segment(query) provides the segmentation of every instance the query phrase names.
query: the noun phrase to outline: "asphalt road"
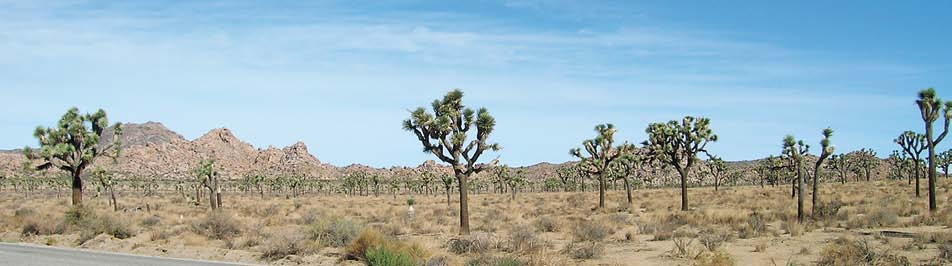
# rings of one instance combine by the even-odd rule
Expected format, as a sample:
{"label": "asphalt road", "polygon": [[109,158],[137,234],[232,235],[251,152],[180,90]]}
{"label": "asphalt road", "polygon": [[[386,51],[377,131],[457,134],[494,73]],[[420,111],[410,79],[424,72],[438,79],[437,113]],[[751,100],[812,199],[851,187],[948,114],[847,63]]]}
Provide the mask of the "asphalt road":
{"label": "asphalt road", "polygon": [[49,247],[23,244],[0,243],[0,265],[4,266],[9,265],[25,266],[30,265],[42,266],[51,265],[91,266],[162,265],[180,266],[241,265],[229,263],[183,259],[166,258],[112,253],[75,249]]}

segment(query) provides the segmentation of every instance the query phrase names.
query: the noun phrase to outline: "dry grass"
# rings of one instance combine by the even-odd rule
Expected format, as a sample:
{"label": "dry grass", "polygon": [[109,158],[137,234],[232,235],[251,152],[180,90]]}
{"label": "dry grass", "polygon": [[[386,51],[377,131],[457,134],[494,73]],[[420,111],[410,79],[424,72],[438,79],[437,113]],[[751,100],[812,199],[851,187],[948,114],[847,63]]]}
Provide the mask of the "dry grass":
{"label": "dry grass", "polygon": [[[84,210],[70,210],[65,193],[38,194],[30,197],[0,193],[0,241],[74,247],[95,238],[87,248],[154,255],[230,261],[254,264],[339,264],[343,263],[437,265],[625,265],[632,260],[651,265],[810,265],[816,263],[868,263],[854,260],[854,254],[875,254],[877,261],[902,263],[903,256],[914,265],[939,265],[951,263],[948,227],[952,214],[947,193],[939,193],[940,210],[930,214],[923,198],[915,199],[904,182],[882,181],[873,183],[823,184],[820,203],[803,224],[796,223],[795,199],[790,198],[789,187],[747,187],[725,188],[717,192],[707,188],[690,188],[691,211],[680,212],[678,189],[643,189],[633,191],[635,203],[629,206],[622,191],[609,191],[607,209],[593,210],[598,201],[596,192],[522,193],[512,202],[508,195],[472,194],[470,207],[472,235],[458,236],[458,207],[447,207],[444,195],[415,195],[415,216],[407,217],[406,196],[357,197],[313,196],[286,199],[283,195],[235,195],[228,192],[224,211],[213,213],[204,206],[192,206],[173,193],[146,198],[122,192],[119,204],[140,211],[112,212],[106,199],[89,198]],[[919,237],[914,239],[878,236],[881,230],[909,232]],[[951,183],[940,179],[942,189]]]}

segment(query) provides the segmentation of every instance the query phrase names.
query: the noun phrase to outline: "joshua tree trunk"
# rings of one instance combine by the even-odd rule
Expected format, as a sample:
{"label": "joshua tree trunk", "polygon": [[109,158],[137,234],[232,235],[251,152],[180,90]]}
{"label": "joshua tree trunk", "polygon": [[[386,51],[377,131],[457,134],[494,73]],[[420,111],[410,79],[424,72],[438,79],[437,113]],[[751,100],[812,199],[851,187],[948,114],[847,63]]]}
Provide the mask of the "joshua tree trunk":
{"label": "joshua tree trunk", "polygon": [[221,190],[219,187],[216,192],[216,195],[217,207],[220,208],[222,207],[222,195]]}
{"label": "joshua tree trunk", "polygon": [[605,207],[605,197],[606,183],[601,172],[598,176],[599,194],[599,201],[598,208],[600,209],[604,209]]}
{"label": "joshua tree trunk", "polygon": [[111,199],[112,204],[114,208],[114,211],[118,211],[118,207],[116,197],[114,188],[113,188],[110,186],[109,188]]}
{"label": "joshua tree trunk", "polygon": [[72,205],[77,206],[82,204],[83,194],[83,187],[82,180],[80,175],[82,171],[73,171],[72,180]]}
{"label": "joshua tree trunk", "polygon": [[802,167],[798,162],[797,169],[797,195],[798,193],[797,200],[797,213],[798,223],[802,223],[803,219],[803,209],[804,201],[803,197],[804,189],[804,182],[802,172]]}
{"label": "joshua tree trunk", "polygon": [[469,235],[470,233],[469,219],[468,204],[468,192],[467,190],[468,176],[458,171],[457,170],[455,174],[458,182],[460,198],[460,235]]}
{"label": "joshua tree trunk", "polygon": [[626,190],[627,201],[630,207],[633,201],[632,199],[631,190],[629,182],[627,178],[625,178],[624,181],[624,186]]}
{"label": "joshua tree trunk", "polygon": [[451,207],[451,202],[450,187],[447,187],[446,190],[446,199],[447,207]]}
{"label": "joshua tree trunk", "polygon": [[914,164],[915,170],[914,169],[915,189],[915,195],[917,198],[920,197],[920,181],[919,183],[920,175],[920,168],[921,168],[918,161]]}
{"label": "joshua tree trunk", "polygon": [[817,204],[818,184],[818,180],[820,177],[820,165],[819,163],[815,166],[814,170],[812,189],[811,201],[812,211],[815,212],[815,209]]}
{"label": "joshua tree trunk", "polygon": [[[929,196],[928,194],[929,208],[930,212],[934,212],[936,210],[935,187],[935,178],[936,167],[935,144],[933,137],[933,132],[932,123],[926,123],[926,136],[928,151],[928,159],[929,159],[927,176],[928,190]],[[917,177],[917,197],[919,196],[918,181]],[[940,136],[939,142],[944,137],[945,133]],[[946,131],[948,131],[948,123],[946,123]]]}
{"label": "joshua tree trunk", "polygon": [[681,182],[681,187],[680,185],[681,191],[681,210],[684,211],[688,211],[687,185],[687,173],[686,169],[681,169],[680,167],[676,167],[676,169],[680,176]]}

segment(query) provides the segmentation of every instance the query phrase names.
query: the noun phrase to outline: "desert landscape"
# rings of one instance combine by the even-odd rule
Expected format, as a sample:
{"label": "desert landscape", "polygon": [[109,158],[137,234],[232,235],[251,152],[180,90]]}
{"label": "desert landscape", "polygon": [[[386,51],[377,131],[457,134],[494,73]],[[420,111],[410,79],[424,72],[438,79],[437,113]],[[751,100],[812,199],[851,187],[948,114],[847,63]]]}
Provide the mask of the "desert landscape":
{"label": "desert landscape", "polygon": [[570,1],[504,0],[470,1],[398,0],[374,1],[195,1],[0,0],[0,266],[68,265],[73,266],[365,265],[372,266],[613,266],[618,265],[743,266],[952,266],[952,141],[946,141],[952,126],[952,15],[952,1]]}

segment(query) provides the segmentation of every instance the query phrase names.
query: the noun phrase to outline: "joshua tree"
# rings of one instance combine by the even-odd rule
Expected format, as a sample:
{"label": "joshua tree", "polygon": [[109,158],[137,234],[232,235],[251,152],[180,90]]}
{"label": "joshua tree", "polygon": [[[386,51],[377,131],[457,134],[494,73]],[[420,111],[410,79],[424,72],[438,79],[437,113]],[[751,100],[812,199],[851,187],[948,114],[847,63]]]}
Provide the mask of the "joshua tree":
{"label": "joshua tree", "polygon": [[372,174],[370,177],[370,181],[373,187],[374,191],[374,195],[375,197],[379,197],[379,193],[380,175],[376,174]]}
{"label": "joshua tree", "polygon": [[894,171],[893,178],[900,179],[904,178],[904,172],[906,164],[909,160],[904,152],[901,152],[897,150],[893,150],[889,157],[889,161],[892,169]]}
{"label": "joshua tree", "polygon": [[666,123],[652,123],[647,127],[648,140],[643,143],[652,158],[656,158],[665,165],[674,167],[680,176],[681,190],[681,211],[688,211],[687,186],[687,180],[693,166],[698,160],[697,156],[699,152],[707,153],[706,147],[708,143],[717,141],[717,137],[709,127],[710,122],[709,118],[697,118],[690,116],[686,116],[680,122],[673,120]]}
{"label": "joshua tree", "polygon": [[593,139],[583,141],[583,146],[588,155],[583,155],[580,148],[575,148],[570,150],[570,154],[582,160],[578,166],[590,175],[597,178],[599,185],[599,201],[598,208],[602,210],[605,206],[605,201],[606,179],[612,162],[633,148],[633,146],[627,143],[618,146],[614,146],[614,134],[616,130],[612,124],[604,124],[595,126],[595,130],[598,135]]}
{"label": "joshua tree", "polygon": [[772,186],[776,186],[779,182],[781,178],[781,170],[787,167],[781,158],[772,155],[760,161],[754,170],[760,175],[760,181],[761,187],[764,187],[764,183],[765,181]]}
{"label": "joshua tree", "polygon": [[718,191],[721,183],[726,176],[725,173],[727,169],[726,163],[720,158],[716,156],[711,155],[708,162],[705,166],[705,172],[711,177],[716,191]]}
{"label": "joshua tree", "polygon": [[451,192],[454,182],[455,178],[452,176],[448,174],[445,173],[439,176],[444,189],[446,196],[447,207],[451,206]]}
{"label": "joshua tree", "polygon": [[515,201],[516,194],[518,190],[525,182],[525,180],[522,176],[522,171],[517,171],[514,173],[510,172],[509,167],[505,165],[494,167],[493,172],[497,179],[508,189],[511,194],[511,199]]}
{"label": "joshua tree", "polygon": [[802,140],[796,141],[793,136],[788,135],[784,138],[783,145],[783,155],[796,169],[796,176],[795,176],[797,187],[797,213],[798,223],[802,223],[803,219],[803,209],[804,201],[803,196],[804,190],[803,165],[803,158],[809,151],[809,145],[805,144]]}
{"label": "joshua tree", "polygon": [[246,187],[248,191],[252,188],[257,190],[261,198],[264,199],[264,196],[262,184],[264,180],[264,176],[259,174],[255,174],[246,176],[241,180],[242,186]]}
{"label": "joshua tree", "polygon": [[202,160],[194,171],[196,177],[209,192],[209,202],[211,210],[216,210],[222,206],[221,197],[221,192],[219,186],[218,179],[219,173],[215,166],[214,160]]}
{"label": "joshua tree", "polygon": [[102,143],[103,132],[109,127],[106,111],[99,109],[96,113],[81,115],[78,108],[72,107],[62,117],[55,128],[37,127],[34,133],[39,142],[39,148],[35,150],[26,146],[24,153],[30,160],[39,159],[43,163],[36,168],[41,170],[56,168],[70,173],[72,178],[72,205],[81,205],[83,192],[82,172],[94,162],[96,158],[111,152],[118,156],[120,144],[119,139],[121,132],[121,125],[117,123],[111,126],[114,132],[112,142]]}
{"label": "joshua tree", "polygon": [[575,190],[578,188],[574,181],[576,180],[579,173],[576,165],[570,165],[566,164],[566,165],[561,166],[555,171],[559,177],[560,182],[563,190],[563,192],[568,192],[570,189]]}
{"label": "joshua tree", "polygon": [[821,146],[821,153],[814,165],[812,190],[811,207],[814,212],[816,207],[817,202],[818,188],[818,181],[820,178],[821,171],[821,167],[823,163],[834,151],[834,146],[832,146],[830,142],[830,138],[834,131],[830,128],[825,128],[822,133],[824,137],[820,142]]}
{"label": "joshua tree", "polygon": [[929,203],[930,212],[934,213],[937,209],[935,194],[935,183],[936,179],[935,175],[937,166],[935,147],[944,139],[948,132],[950,127],[950,120],[952,120],[952,101],[945,102],[944,107],[941,114],[944,119],[944,126],[940,134],[934,138],[933,124],[940,116],[940,106],[943,105],[941,99],[937,97],[934,89],[929,88],[919,92],[919,98],[916,102],[921,113],[921,117],[925,124],[925,134],[926,146],[929,150],[928,157],[929,161],[927,175],[928,179]]}
{"label": "joshua tree", "polygon": [[626,198],[629,205],[633,202],[631,191],[632,175],[642,169],[638,168],[649,163],[643,163],[643,158],[632,149],[624,154],[613,162],[610,166],[613,178],[615,180],[619,179],[623,180],[623,184],[626,191]]}
{"label": "joshua tree", "polygon": [[828,167],[839,175],[841,184],[845,184],[847,181],[847,176],[852,170],[857,169],[854,167],[855,161],[854,157],[849,154],[841,154],[839,155],[832,155],[829,162]]}
{"label": "joshua tree", "polygon": [[115,185],[114,174],[98,167],[93,170],[92,175],[99,181],[102,188],[110,194],[110,202],[114,209],[114,211],[118,211],[118,206],[115,193],[114,186]]}
{"label": "joshua tree", "polygon": [[944,177],[948,178],[950,165],[952,165],[952,149],[945,151],[937,155],[938,165],[939,167],[943,169]]}
{"label": "joshua tree", "polygon": [[856,162],[857,166],[861,169],[867,182],[871,180],[871,172],[873,168],[877,166],[880,162],[876,156],[876,152],[871,149],[864,149],[854,152],[856,157]]}
{"label": "joshua tree", "polygon": [[[442,100],[435,100],[432,104],[433,113],[428,113],[422,106],[411,112],[411,117],[403,122],[403,128],[414,133],[423,146],[423,151],[432,154],[442,161],[451,165],[458,184],[460,197],[460,235],[468,235],[470,231],[469,222],[468,199],[468,180],[471,175],[481,172],[492,167],[499,160],[494,160],[487,164],[477,164],[478,160],[486,150],[498,151],[501,147],[498,143],[488,143],[488,139],[495,126],[495,120],[484,107],[475,112],[471,109],[464,106],[462,102],[463,92],[459,90],[453,90],[444,96]],[[471,130],[475,124],[475,139],[468,141]]]}
{"label": "joshua tree", "polygon": [[[895,143],[901,146],[906,155],[908,155],[911,160],[913,160],[914,166],[915,192],[916,197],[920,197],[920,190],[919,179],[921,156],[922,151],[927,148],[926,143],[926,136],[910,131],[906,131],[895,139]],[[912,183],[911,178],[909,183]]]}

